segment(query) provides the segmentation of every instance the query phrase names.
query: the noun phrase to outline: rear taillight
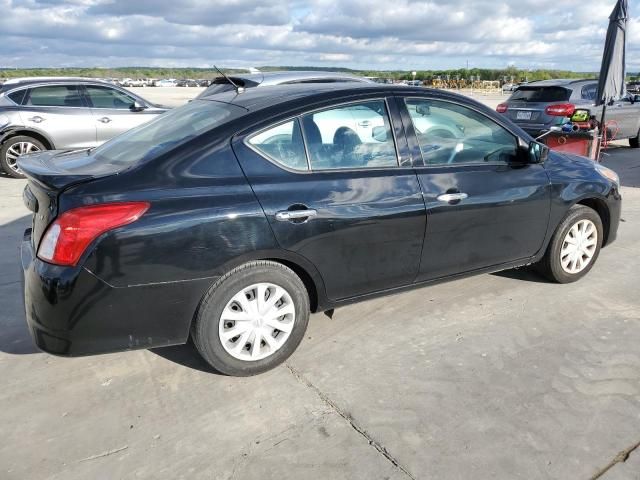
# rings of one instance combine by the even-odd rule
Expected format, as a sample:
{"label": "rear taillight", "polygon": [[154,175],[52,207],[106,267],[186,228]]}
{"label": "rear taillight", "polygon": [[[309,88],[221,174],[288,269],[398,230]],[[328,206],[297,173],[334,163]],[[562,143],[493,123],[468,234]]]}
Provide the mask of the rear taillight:
{"label": "rear taillight", "polygon": [[75,266],[82,255],[91,242],[103,233],[118,227],[132,223],[141,217],[148,209],[150,204],[146,202],[122,202],[81,207],[66,211],[49,226],[41,241],[38,251],[38,256],[41,260],[58,265],[69,266]]}
{"label": "rear taillight", "polygon": [[560,104],[554,104],[550,105],[545,108],[545,113],[550,116],[571,117],[576,109],[575,105],[568,103],[564,103]]}
{"label": "rear taillight", "polygon": [[499,104],[496,108],[496,111],[499,113],[506,113],[508,109],[508,105],[504,103],[501,103],[503,104]]}

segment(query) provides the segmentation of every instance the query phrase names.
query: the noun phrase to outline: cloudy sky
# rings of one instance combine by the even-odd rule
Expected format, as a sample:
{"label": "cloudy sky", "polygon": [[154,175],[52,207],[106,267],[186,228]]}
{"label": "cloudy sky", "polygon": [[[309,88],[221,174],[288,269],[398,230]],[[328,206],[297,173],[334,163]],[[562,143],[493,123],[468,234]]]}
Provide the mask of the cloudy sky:
{"label": "cloudy sky", "polygon": [[[417,69],[458,68],[467,65],[481,67],[505,67],[512,64],[522,68],[565,68],[582,71],[598,70],[608,18],[615,0],[418,0],[25,0],[0,0],[0,67],[70,66],[139,66],[208,67],[215,63],[227,67],[243,67],[263,65],[307,65],[381,69]],[[630,71],[640,71],[640,0],[630,0],[630,23],[628,65]]]}

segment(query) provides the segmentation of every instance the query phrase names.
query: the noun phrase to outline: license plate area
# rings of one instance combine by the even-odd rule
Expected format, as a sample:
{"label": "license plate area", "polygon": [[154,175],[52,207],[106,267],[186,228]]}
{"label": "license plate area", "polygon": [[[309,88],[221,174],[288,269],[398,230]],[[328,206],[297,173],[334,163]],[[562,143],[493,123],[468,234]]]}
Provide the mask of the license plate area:
{"label": "license plate area", "polygon": [[532,116],[532,112],[530,111],[518,111],[516,114],[516,119],[519,120],[531,120]]}

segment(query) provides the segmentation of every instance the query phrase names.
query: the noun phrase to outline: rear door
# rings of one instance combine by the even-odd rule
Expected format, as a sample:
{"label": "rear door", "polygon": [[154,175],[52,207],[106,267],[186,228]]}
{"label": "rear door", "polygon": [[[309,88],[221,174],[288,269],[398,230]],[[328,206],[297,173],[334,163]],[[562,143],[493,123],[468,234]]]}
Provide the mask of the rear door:
{"label": "rear door", "polygon": [[84,88],[93,116],[93,121],[97,129],[97,142],[100,144],[114,137],[148,121],[154,118],[157,112],[143,110],[137,111],[134,108],[135,98],[119,90],[107,86],[95,85],[85,85]]}
{"label": "rear door", "polygon": [[[542,246],[547,231],[550,208],[550,183],[543,165],[518,162],[518,138],[501,125],[472,107],[449,101],[426,98],[403,98],[400,103],[407,105],[402,111],[410,145],[419,160],[416,169],[420,182],[426,207],[427,225],[418,281],[434,279],[527,259],[537,253]],[[417,135],[412,125],[426,120],[420,117],[431,117],[427,120],[436,127],[439,121],[459,125],[463,135],[454,137],[445,134],[446,128],[434,128]]]}
{"label": "rear door", "polygon": [[608,122],[614,121],[609,126],[610,130],[619,138],[628,138],[638,136],[640,125],[640,103],[635,103],[631,101],[631,97],[627,96],[625,98],[615,101],[612,106],[607,109],[606,118]]}
{"label": "rear door", "polygon": [[76,149],[89,148],[96,145],[96,129],[91,113],[80,92],[78,85],[68,84],[59,84],[57,85],[46,85],[33,87],[28,90],[23,101],[23,106],[20,114],[24,125],[43,132],[53,142],[56,149]]}
{"label": "rear door", "polygon": [[[399,120],[392,124],[390,116],[396,104],[388,105],[384,97],[323,108],[239,138],[234,143],[234,150],[260,202],[281,247],[305,258],[317,268],[324,280],[328,297],[337,300],[412,283],[417,275],[425,227],[425,210],[417,176],[405,157],[400,164],[395,139],[404,140]],[[359,121],[380,127],[366,135],[357,132],[353,122],[355,110]]]}

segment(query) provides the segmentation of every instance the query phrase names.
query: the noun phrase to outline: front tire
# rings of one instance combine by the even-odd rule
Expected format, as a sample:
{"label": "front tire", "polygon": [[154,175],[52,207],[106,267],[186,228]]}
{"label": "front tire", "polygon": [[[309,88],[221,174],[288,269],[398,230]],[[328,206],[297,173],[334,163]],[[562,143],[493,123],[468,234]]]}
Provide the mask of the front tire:
{"label": "front tire", "polygon": [[637,136],[629,139],[629,143],[631,148],[640,148],[640,131],[639,131]]}
{"label": "front tire", "polygon": [[192,335],[196,348],[205,360],[218,372],[233,376],[251,376],[267,371],[283,363],[295,350],[303,339],[308,323],[310,311],[308,293],[302,281],[291,269],[279,263],[268,261],[254,261],[241,266],[224,275],[212,286],[200,304],[192,329]]}
{"label": "front tire", "polygon": [[26,178],[17,165],[17,161],[20,155],[36,152],[47,149],[40,141],[28,136],[20,135],[9,138],[0,148],[0,166],[5,173],[14,178]]}
{"label": "front tire", "polygon": [[579,280],[589,272],[595,263],[599,255],[603,239],[603,228],[602,221],[597,212],[590,208],[582,205],[574,205],[560,224],[552,238],[546,253],[538,266],[539,271],[551,280],[560,283],[570,283]]}

